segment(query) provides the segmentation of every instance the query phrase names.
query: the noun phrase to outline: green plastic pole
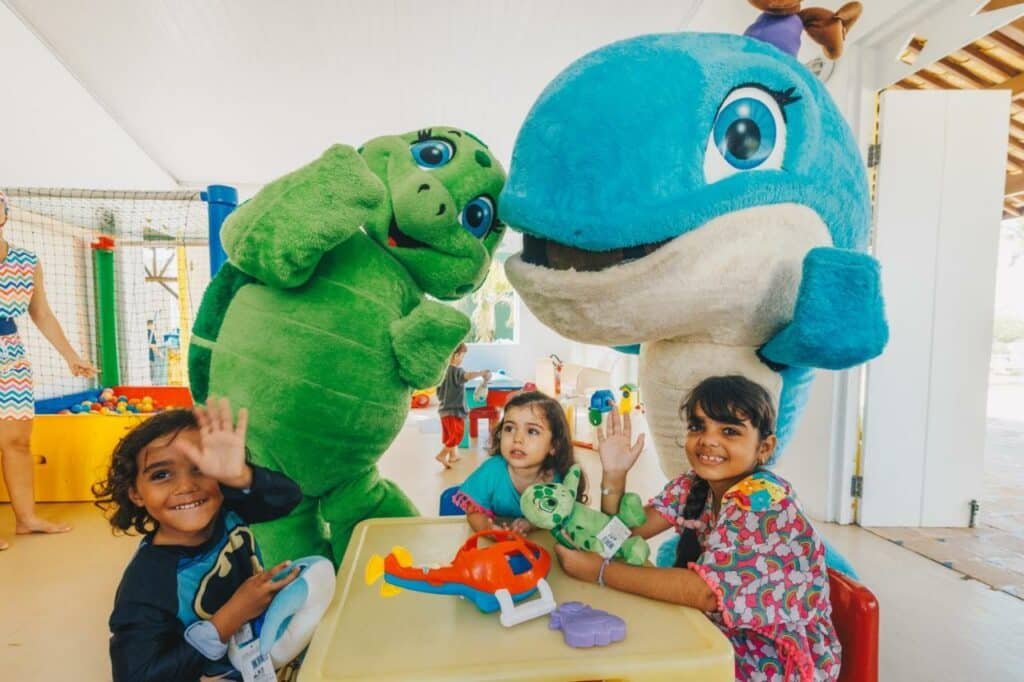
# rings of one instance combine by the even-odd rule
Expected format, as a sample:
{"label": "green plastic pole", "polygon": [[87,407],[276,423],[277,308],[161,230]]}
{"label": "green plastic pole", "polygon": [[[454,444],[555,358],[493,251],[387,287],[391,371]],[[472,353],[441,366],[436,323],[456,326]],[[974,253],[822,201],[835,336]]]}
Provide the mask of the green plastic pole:
{"label": "green plastic pole", "polygon": [[94,285],[96,304],[96,327],[97,355],[100,368],[100,382],[103,387],[112,387],[120,385],[119,360],[117,342],[117,321],[114,276],[114,242],[112,238],[102,236],[91,245],[93,250]]}

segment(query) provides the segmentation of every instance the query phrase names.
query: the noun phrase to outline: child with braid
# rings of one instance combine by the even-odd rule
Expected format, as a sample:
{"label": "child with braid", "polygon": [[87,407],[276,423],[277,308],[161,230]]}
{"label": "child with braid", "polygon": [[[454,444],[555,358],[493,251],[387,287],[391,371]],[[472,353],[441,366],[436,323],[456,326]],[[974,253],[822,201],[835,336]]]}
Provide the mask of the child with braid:
{"label": "child with braid", "polygon": [[[764,468],[776,447],[775,411],[770,397],[762,387],[740,376],[712,377],[700,383],[684,401],[680,412],[686,426],[685,451],[692,470],[669,482],[645,509],[648,520],[632,532],[646,539],[674,527],[681,535],[675,567],[666,568],[610,563],[597,555],[556,545],[555,551],[566,574],[658,600],[699,608],[729,637],[735,650],[736,680],[794,681],[836,681],[840,668],[840,646],[832,624],[823,542],[803,512],[788,483]],[[598,439],[603,471],[602,511],[616,513],[626,485],[626,474],[643,450],[643,435],[632,443],[629,416],[612,412],[605,435],[599,430]]]}

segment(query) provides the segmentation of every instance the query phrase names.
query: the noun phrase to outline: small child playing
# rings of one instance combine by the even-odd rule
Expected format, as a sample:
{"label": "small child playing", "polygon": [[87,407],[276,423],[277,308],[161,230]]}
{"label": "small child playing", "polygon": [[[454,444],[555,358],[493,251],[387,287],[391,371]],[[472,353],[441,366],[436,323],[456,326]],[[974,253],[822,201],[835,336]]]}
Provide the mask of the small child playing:
{"label": "small child playing", "polygon": [[[554,547],[564,571],[574,577],[654,599],[699,608],[729,637],[734,648],[736,680],[788,681],[836,681],[840,668],[840,646],[832,624],[823,542],[803,512],[788,483],[764,468],[776,448],[775,411],[769,396],[762,387],[740,376],[710,377],[696,386],[680,408],[686,423],[685,451],[692,470],[672,481],[645,507],[647,521],[633,533],[647,539],[672,527],[681,535],[675,567],[667,568],[610,563],[597,554]],[[626,485],[626,475],[643,449],[642,437],[632,444],[630,420],[612,411],[606,434],[599,431],[599,451],[603,467],[602,508],[606,513],[616,512]]]}
{"label": "small child playing", "polygon": [[461,365],[467,351],[466,343],[460,343],[451,356],[445,376],[437,390],[442,428],[442,447],[435,459],[447,468],[451,468],[452,464],[460,459],[457,454],[457,449],[464,436],[465,420],[468,415],[465,399],[465,385],[468,381],[478,377],[483,377],[485,381],[491,379],[491,372],[487,370],[466,372]]}
{"label": "small child playing", "polygon": [[[560,403],[540,392],[532,391],[518,394],[510,399],[491,439],[489,458],[470,475],[453,498],[453,502],[466,512],[468,522],[475,532],[488,529],[496,525],[524,535],[534,528],[521,514],[520,497],[529,486],[541,482],[561,482],[574,463],[573,449],[567,420]],[[578,494],[580,501],[585,502],[586,479],[581,478]]]}
{"label": "small child playing", "polygon": [[298,566],[291,570],[287,561],[264,572],[254,537],[246,523],[269,521],[285,515],[302,499],[298,486],[287,477],[247,463],[245,447],[246,410],[240,409],[236,426],[229,402],[225,399],[194,410],[172,410],[155,415],[129,432],[115,448],[107,479],[94,487],[100,508],[111,511],[110,522],[116,532],[134,531],[146,534],[121,578],[110,620],[110,651],[114,680],[163,680],[181,682],[210,678],[242,680],[227,658],[228,640],[262,615],[275,594],[298,577]]}

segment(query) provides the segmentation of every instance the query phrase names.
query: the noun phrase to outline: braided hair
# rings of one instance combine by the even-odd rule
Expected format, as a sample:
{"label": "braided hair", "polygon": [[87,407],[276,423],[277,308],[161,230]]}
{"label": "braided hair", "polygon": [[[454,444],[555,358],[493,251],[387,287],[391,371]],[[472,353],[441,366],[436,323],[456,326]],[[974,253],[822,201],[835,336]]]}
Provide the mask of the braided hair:
{"label": "braided hair", "polygon": [[[742,376],[732,375],[707,378],[695,387],[684,400],[680,408],[680,416],[684,423],[689,421],[698,406],[712,420],[724,423],[738,424],[746,418],[757,431],[761,441],[772,434],[775,426],[776,413],[770,396],[762,386]],[[687,520],[698,520],[703,513],[709,498],[710,486],[708,481],[695,475],[683,512],[683,518]],[[678,545],[675,566],[684,568],[699,558],[702,552],[697,531],[688,527],[682,534]]]}

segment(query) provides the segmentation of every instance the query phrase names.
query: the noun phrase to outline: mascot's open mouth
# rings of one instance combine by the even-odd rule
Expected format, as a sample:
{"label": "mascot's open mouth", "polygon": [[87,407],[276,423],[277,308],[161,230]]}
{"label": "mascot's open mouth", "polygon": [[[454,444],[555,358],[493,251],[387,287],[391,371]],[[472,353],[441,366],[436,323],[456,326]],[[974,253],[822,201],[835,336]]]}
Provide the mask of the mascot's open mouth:
{"label": "mascot's open mouth", "polygon": [[589,251],[565,245],[546,239],[524,234],[522,260],[528,264],[560,270],[593,271],[600,271],[626,262],[640,259],[656,251],[672,239],[667,239],[659,242],[605,251]]}
{"label": "mascot's open mouth", "polygon": [[392,215],[388,233],[388,246],[417,249],[421,248],[430,248],[429,245],[405,234],[399,228],[395,217]]}

